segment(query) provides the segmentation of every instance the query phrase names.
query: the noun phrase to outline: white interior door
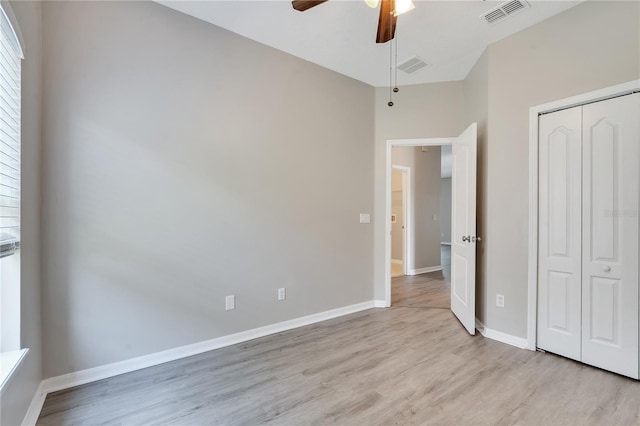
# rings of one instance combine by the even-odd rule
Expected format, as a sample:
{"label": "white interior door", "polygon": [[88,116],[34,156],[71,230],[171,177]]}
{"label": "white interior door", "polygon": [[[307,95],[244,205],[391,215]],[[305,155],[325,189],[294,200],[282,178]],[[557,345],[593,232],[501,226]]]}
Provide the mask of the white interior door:
{"label": "white interior door", "polygon": [[540,116],[539,122],[539,205],[538,308],[537,347],[578,361],[581,357],[581,258],[582,240],[581,236],[582,142],[582,106]]}
{"label": "white interior door", "polygon": [[638,255],[639,232],[640,144],[640,94],[637,93],[583,106],[583,220],[582,361],[589,364],[638,379],[639,324]]}
{"label": "white interior door", "polygon": [[475,281],[476,259],[476,189],[477,149],[477,124],[473,122],[452,144],[452,204],[451,293],[451,309],[470,334],[475,334]]}

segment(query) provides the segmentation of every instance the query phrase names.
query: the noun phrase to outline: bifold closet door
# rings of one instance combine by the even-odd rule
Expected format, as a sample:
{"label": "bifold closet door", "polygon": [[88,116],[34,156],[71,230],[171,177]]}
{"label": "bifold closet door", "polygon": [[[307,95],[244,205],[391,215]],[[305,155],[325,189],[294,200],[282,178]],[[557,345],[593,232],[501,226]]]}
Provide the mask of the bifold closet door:
{"label": "bifold closet door", "polygon": [[581,145],[582,133],[582,107],[576,107],[541,116],[539,120],[539,209],[538,298],[537,346],[542,349],[577,360],[581,357],[581,198],[582,179],[581,175],[582,163]]}
{"label": "bifold closet door", "polygon": [[638,280],[639,244],[640,140],[640,92],[583,106],[583,164],[582,295],[582,361],[586,363],[638,379],[639,359],[639,299]]}

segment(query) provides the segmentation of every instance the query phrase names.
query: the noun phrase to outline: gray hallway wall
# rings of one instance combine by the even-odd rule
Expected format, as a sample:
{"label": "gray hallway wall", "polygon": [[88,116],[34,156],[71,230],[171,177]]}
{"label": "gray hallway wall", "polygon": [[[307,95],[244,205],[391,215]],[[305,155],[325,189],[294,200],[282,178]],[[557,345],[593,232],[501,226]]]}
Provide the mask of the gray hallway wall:
{"label": "gray hallway wall", "polygon": [[440,178],[440,200],[439,207],[440,239],[441,242],[451,243],[451,213],[452,201],[451,197],[452,183],[451,178]]}

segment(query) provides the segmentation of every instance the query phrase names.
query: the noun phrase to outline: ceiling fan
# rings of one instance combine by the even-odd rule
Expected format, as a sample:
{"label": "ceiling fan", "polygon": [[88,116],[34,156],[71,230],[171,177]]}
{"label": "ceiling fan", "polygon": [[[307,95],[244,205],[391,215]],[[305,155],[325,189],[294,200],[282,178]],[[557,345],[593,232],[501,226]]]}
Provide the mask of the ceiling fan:
{"label": "ceiling fan", "polygon": [[[397,18],[401,14],[414,8],[414,6],[411,0],[379,0],[380,6],[380,11],[377,30],[376,43],[386,43],[394,38]],[[295,10],[302,12],[325,2],[329,0],[293,0],[292,5]],[[378,4],[378,0],[364,0],[370,7],[375,8]]]}

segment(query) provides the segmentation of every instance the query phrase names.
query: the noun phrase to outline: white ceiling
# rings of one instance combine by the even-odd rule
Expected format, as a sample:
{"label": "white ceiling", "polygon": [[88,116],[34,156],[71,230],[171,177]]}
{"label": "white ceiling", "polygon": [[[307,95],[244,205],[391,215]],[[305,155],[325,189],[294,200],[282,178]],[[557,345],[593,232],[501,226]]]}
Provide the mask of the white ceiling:
{"label": "white ceiling", "polygon": [[[304,12],[295,11],[287,0],[220,1],[157,0],[161,4],[224,28],[246,37],[377,87],[389,86],[389,44],[376,44],[375,39],[379,10],[370,8],[361,0],[332,0]],[[414,0],[415,9],[399,17],[397,27],[398,64],[416,55],[430,65],[410,75],[398,72],[398,85],[416,84],[464,79],[488,44],[497,41],[576,5],[581,1],[529,1],[530,7],[496,24],[487,24],[478,16],[503,3],[494,1],[446,1]]]}

